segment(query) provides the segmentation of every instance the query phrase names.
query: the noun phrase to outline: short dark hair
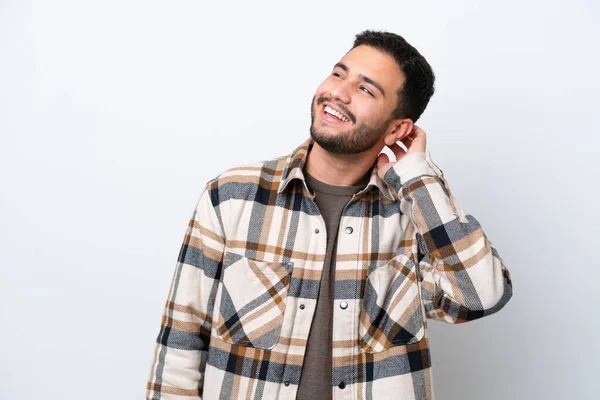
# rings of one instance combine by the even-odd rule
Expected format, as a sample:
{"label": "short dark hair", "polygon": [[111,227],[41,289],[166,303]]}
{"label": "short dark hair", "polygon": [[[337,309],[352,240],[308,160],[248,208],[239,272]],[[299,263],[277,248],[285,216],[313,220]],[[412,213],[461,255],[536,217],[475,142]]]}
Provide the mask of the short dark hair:
{"label": "short dark hair", "polygon": [[398,103],[392,114],[392,119],[409,118],[414,122],[421,116],[434,92],[434,86],[435,76],[431,67],[423,56],[401,36],[391,32],[366,30],[356,35],[352,49],[360,45],[366,45],[377,49],[393,57],[406,77],[404,84],[398,89]]}

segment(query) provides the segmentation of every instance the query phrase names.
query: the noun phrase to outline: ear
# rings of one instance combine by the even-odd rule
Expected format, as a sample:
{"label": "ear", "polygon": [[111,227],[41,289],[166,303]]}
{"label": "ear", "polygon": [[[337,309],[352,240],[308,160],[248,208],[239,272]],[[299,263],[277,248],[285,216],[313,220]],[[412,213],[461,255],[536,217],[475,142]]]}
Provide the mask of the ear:
{"label": "ear", "polygon": [[413,129],[414,125],[413,121],[408,118],[404,119],[398,119],[391,122],[387,132],[384,138],[384,141],[387,146],[390,146],[399,141],[403,138],[411,133]]}

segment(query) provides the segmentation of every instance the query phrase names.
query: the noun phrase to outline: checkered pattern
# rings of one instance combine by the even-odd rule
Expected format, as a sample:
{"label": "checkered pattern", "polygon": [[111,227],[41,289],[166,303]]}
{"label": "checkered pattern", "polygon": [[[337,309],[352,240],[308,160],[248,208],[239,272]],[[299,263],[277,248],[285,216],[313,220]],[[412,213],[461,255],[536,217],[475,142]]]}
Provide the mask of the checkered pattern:
{"label": "checkered pattern", "polygon": [[[311,137],[287,156],[232,168],[207,183],[192,214],[178,258],[159,333],[147,391],[147,399],[295,399],[319,289],[327,241],[326,225],[306,184],[302,172],[312,141]],[[380,180],[374,165],[368,185],[352,197],[343,210],[338,233],[334,290],[332,371],[331,394],[333,399],[434,399],[427,327],[427,318],[454,324],[481,318],[500,310],[512,296],[512,285],[508,269],[474,217],[466,213],[451,193],[442,171],[434,164],[428,151],[404,155]]]}

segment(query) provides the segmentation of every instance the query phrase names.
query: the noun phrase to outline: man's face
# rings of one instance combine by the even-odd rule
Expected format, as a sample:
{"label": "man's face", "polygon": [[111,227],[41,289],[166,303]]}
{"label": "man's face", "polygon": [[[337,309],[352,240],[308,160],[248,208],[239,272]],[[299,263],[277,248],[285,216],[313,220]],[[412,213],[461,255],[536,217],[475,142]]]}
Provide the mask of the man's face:
{"label": "man's face", "polygon": [[[316,142],[327,151],[339,154],[357,154],[370,149],[382,139],[392,120],[391,115],[397,104],[397,91],[404,82],[404,75],[392,57],[370,46],[360,45],[347,53],[334,68],[331,74],[320,84],[312,100],[311,115],[311,135]],[[341,118],[330,113],[342,113]]]}

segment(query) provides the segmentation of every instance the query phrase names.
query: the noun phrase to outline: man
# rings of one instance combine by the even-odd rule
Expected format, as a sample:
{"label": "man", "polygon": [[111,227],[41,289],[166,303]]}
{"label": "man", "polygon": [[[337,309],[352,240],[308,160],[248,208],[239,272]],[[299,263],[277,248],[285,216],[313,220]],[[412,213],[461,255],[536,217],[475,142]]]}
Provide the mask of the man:
{"label": "man", "polygon": [[[310,137],[288,156],[231,168],[207,183],[191,218],[179,256],[158,339],[147,394],[147,399],[434,399],[426,318],[459,324],[486,316],[500,310],[513,295],[509,271],[474,217],[466,213],[451,193],[444,175],[426,150],[426,134],[413,123],[420,117],[434,91],[434,75],[427,61],[403,38],[393,33],[366,31],[357,35],[353,46],[318,88],[312,101]],[[387,145],[397,158],[391,162],[381,150]]]}

